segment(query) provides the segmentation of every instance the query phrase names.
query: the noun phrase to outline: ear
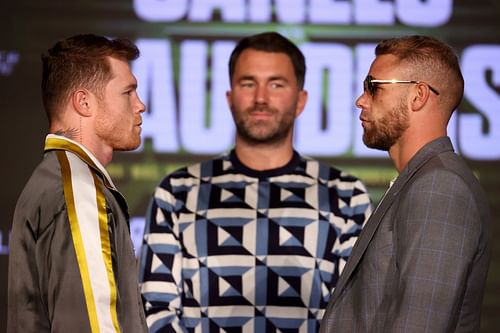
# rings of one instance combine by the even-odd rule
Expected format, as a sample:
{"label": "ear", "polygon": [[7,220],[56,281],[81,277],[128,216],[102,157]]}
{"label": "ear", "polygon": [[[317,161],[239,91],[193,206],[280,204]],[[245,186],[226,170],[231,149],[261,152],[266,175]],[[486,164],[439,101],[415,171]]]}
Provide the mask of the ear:
{"label": "ear", "polygon": [[93,103],[94,103],[92,94],[88,90],[84,89],[79,89],[74,92],[71,96],[71,102],[73,107],[79,115],[84,117],[88,117],[92,115],[91,108]]}
{"label": "ear", "polygon": [[297,106],[295,114],[296,119],[300,114],[301,114],[304,109],[307,102],[308,96],[308,94],[306,90],[300,90],[299,93],[298,97]]}
{"label": "ear", "polygon": [[418,83],[420,84],[416,84],[416,89],[415,93],[412,97],[411,105],[413,111],[419,111],[424,107],[428,100],[430,96],[429,96],[431,92],[430,91],[429,87],[424,83]]}

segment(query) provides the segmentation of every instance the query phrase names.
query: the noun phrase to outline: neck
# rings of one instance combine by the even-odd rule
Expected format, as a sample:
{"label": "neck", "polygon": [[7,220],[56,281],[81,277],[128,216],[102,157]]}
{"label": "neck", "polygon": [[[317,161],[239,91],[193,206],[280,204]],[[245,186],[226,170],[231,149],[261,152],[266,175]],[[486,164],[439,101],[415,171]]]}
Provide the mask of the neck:
{"label": "neck", "polygon": [[390,157],[399,173],[406,167],[408,163],[419,150],[424,146],[430,142],[436,139],[447,135],[446,130],[438,130],[432,131],[426,130],[428,131],[416,131],[417,133],[411,131],[407,131],[389,150]]}
{"label": "neck", "polygon": [[270,146],[265,144],[259,145],[251,145],[243,143],[237,139],[235,147],[235,151],[238,158],[244,165],[253,170],[261,171],[275,169],[286,165],[291,159],[293,155],[293,148],[291,144],[292,143],[274,146]]}
{"label": "neck", "polygon": [[101,164],[105,167],[106,166],[111,162],[112,158],[112,153],[113,153],[112,149],[108,149],[107,147],[103,147],[102,145],[98,145],[94,146],[83,144],[86,148],[90,150]]}
{"label": "neck", "polygon": [[93,137],[89,135],[85,135],[82,131],[75,128],[68,127],[67,129],[63,129],[60,127],[55,126],[51,126],[49,130],[50,133],[62,136],[77,142],[89,150],[102,165],[105,166],[109,164],[112,158],[113,151],[110,147],[94,142]]}
{"label": "neck", "polygon": [[79,130],[75,128],[61,129],[50,128],[49,133],[65,137],[74,141],[81,143],[81,134]]}

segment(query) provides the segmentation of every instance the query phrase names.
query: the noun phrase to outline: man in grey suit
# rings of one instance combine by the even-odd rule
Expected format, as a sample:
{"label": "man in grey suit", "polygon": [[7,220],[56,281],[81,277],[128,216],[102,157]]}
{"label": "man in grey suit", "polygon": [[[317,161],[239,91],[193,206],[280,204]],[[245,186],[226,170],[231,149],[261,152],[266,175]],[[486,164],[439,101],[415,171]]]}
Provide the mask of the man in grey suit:
{"label": "man in grey suit", "polygon": [[436,39],[424,36],[410,36],[382,41],[375,49],[376,57],[364,82],[364,92],[355,103],[362,111],[360,117],[364,131],[363,141],[369,147],[388,151],[399,174],[364,227],[340,278],[323,318],[320,332],[479,332],[480,311],[490,256],[490,213],[486,198],[477,180],[461,158],[454,153],[452,144],[446,133],[446,127],[453,111],[462,100],[464,84],[457,57],[450,47]]}

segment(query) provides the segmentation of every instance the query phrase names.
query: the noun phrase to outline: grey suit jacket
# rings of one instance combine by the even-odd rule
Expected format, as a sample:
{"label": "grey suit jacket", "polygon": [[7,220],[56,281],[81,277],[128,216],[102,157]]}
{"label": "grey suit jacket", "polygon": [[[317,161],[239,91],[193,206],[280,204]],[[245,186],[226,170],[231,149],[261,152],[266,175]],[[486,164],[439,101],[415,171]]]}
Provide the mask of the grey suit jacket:
{"label": "grey suit jacket", "polygon": [[339,280],[323,318],[319,332],[479,332],[480,312],[485,283],[490,257],[490,213],[487,200],[477,180],[461,158],[456,155],[448,137],[443,137],[426,144],[409,162],[365,225]]}

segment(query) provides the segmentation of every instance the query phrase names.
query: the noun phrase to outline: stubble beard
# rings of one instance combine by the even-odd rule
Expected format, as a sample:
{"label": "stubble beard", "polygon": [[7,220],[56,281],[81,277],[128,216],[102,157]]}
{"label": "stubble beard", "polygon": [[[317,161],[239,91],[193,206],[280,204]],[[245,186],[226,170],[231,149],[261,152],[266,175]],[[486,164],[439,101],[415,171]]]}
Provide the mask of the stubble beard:
{"label": "stubble beard", "polygon": [[408,112],[402,100],[401,103],[387,114],[376,122],[371,122],[371,128],[364,128],[363,141],[367,147],[384,151],[388,151],[400,138],[409,126]]}
{"label": "stubble beard", "polygon": [[[119,137],[110,136],[110,140],[112,140],[113,150],[118,151],[130,151],[135,149],[139,147],[141,143],[141,139],[140,132],[138,134],[136,131],[135,127],[127,134],[123,135]],[[116,132],[120,132],[118,128]]]}
{"label": "stubble beard", "polygon": [[120,122],[112,123],[111,120],[101,116],[96,119],[95,128],[96,135],[100,138],[102,142],[113,148],[114,151],[128,151],[136,149],[140,146],[141,140],[140,133],[137,133],[135,126],[131,129],[127,129],[124,127],[120,127]]}
{"label": "stubble beard", "polygon": [[130,151],[135,149],[139,147],[141,143],[141,139],[139,136],[139,138],[132,143],[132,142],[128,144],[124,145],[125,144],[120,145],[116,145],[114,149],[116,151]]}

